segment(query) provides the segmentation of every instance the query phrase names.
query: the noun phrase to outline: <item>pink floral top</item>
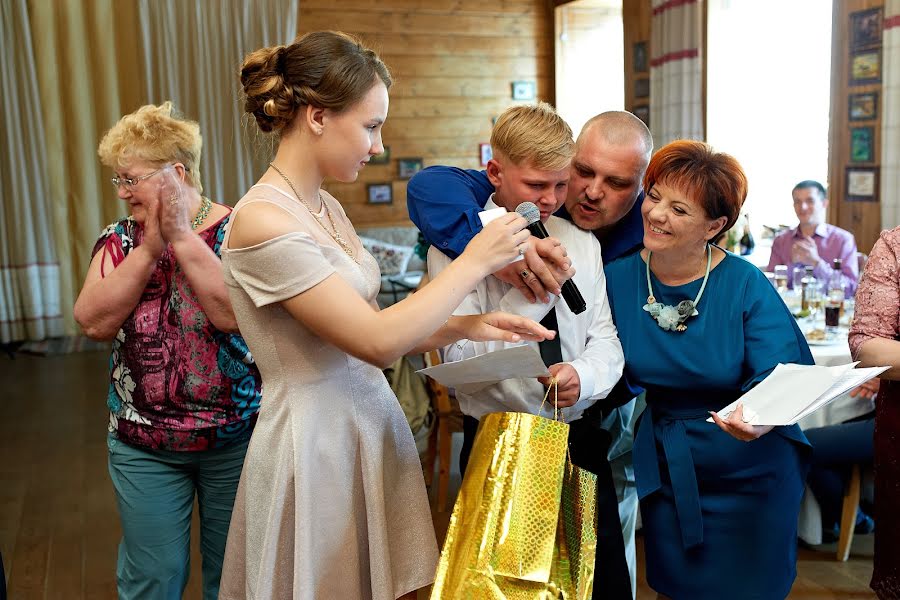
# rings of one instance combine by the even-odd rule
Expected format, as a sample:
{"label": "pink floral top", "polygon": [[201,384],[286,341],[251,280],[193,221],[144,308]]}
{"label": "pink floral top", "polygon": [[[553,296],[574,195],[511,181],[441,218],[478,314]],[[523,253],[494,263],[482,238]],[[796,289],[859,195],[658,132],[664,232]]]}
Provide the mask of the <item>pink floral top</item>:
{"label": "pink floral top", "polygon": [[855,313],[849,336],[851,354],[856,357],[862,344],[872,338],[895,339],[900,331],[900,280],[897,273],[900,268],[900,227],[881,233],[871,252],[855,298]]}
{"label": "pink floral top", "polygon": [[[261,378],[242,336],[221,332],[210,323],[186,277],[179,267],[170,246],[161,257],[136,307],[122,325],[113,343],[109,366],[110,376],[107,403],[110,410],[109,432],[121,441],[146,448],[176,451],[195,451],[211,449],[248,438],[256,419],[261,396]],[[130,217],[107,226],[94,246],[93,254],[103,250],[117,266],[142,240],[142,227]],[[229,214],[215,225],[198,234],[218,256]]]}

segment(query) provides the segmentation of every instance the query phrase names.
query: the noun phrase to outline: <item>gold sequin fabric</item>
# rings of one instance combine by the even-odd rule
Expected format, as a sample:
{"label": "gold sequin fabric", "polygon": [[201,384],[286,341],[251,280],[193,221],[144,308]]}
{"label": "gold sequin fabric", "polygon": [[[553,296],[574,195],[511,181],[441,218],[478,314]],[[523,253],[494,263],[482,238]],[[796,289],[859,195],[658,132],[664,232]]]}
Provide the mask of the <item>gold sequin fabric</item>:
{"label": "gold sequin fabric", "polygon": [[[594,554],[587,555],[596,545],[593,487],[588,474],[567,463],[568,424],[524,413],[493,413],[485,416],[481,421],[463,483],[452,514],[432,593],[431,599],[514,600],[531,600],[547,598],[589,598],[592,584]],[[583,533],[585,523],[593,532],[593,537]]]}

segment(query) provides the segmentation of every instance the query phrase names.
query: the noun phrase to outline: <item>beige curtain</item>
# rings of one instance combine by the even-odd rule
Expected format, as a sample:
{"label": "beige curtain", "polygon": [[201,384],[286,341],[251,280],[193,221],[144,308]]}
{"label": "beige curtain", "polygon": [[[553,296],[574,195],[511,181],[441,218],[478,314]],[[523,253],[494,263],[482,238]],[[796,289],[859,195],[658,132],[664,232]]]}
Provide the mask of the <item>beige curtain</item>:
{"label": "beige curtain", "polygon": [[0,89],[2,93],[2,124],[5,142],[0,157],[0,192],[4,198],[0,210],[0,342],[35,340],[62,334],[63,324],[59,275],[60,267],[57,250],[50,232],[52,201],[48,186],[44,124],[41,118],[35,74],[36,70],[33,39],[29,27],[29,9],[26,0],[9,0],[0,3]]}
{"label": "beige curtain", "polygon": [[656,148],[676,139],[704,139],[702,65],[703,16],[704,0],[653,0],[651,21],[650,116],[650,126]]}
{"label": "beige curtain", "polygon": [[169,99],[187,116],[199,122],[204,141],[201,175],[205,195],[217,201],[233,205],[257,179],[270,155],[269,139],[258,141],[255,124],[244,118],[240,97],[239,69],[244,55],[260,47],[288,43],[296,37],[299,0],[271,0],[267,2],[252,2],[248,0],[198,0],[194,2],[179,0],[139,0],[141,32],[144,58],[142,72],[147,85],[148,101],[158,103]]}
{"label": "beige curtain", "polygon": [[883,229],[890,229],[900,225],[900,0],[887,0],[885,6],[882,58],[883,62],[882,78],[881,121],[881,168],[880,195]]}
{"label": "beige curtain", "polygon": [[297,28],[298,0],[275,0],[258,4],[249,0],[1,0],[0,5],[0,56],[3,127],[7,138],[0,160],[0,342],[78,334],[71,310],[88,267],[92,246],[103,227],[128,213],[108,181],[111,173],[100,165],[95,151],[101,137],[120,117],[144,104],[172,98],[181,110],[201,123],[205,143],[201,171],[208,195],[233,204],[253,181],[269,149],[257,150],[250,122],[241,118],[237,73],[242,56],[251,49],[292,40]]}

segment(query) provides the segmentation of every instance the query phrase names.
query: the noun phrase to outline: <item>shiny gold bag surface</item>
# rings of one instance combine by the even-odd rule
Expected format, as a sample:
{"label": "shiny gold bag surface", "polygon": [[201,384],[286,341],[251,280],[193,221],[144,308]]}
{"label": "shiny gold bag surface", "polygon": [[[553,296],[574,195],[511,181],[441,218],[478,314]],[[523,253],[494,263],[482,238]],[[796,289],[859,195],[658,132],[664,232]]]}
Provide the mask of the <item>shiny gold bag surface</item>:
{"label": "shiny gold bag surface", "polygon": [[568,424],[525,413],[496,413],[485,416],[481,421],[463,483],[453,511],[431,596],[433,600],[467,599],[484,600],[586,599],[590,597],[596,544],[595,505],[595,476],[572,465],[567,459]]}

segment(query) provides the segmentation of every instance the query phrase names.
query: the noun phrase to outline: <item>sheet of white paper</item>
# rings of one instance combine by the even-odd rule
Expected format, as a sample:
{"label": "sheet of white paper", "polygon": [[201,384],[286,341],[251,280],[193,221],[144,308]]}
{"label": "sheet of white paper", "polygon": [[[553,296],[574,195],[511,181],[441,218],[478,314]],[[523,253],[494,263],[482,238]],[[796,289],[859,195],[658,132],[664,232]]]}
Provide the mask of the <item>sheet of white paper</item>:
{"label": "sheet of white paper", "polygon": [[851,369],[842,376],[811,405],[807,409],[796,415],[790,424],[794,424],[809,414],[823,407],[832,401],[868,380],[877,376],[891,367],[876,367]]}
{"label": "sheet of white paper", "polygon": [[483,211],[478,213],[479,218],[483,226],[500,217],[504,215],[508,212],[505,208],[501,207],[496,208]]}
{"label": "sheet of white paper", "polygon": [[499,350],[460,361],[447,363],[419,370],[418,372],[429,376],[444,385],[450,387],[476,383],[491,383],[514,378],[533,378],[550,375],[538,352],[532,346],[524,345]]}
{"label": "sheet of white paper", "polygon": [[853,369],[857,363],[829,367],[789,364],[779,364],[768,377],[743,396],[718,412],[724,419],[732,412],[739,402],[745,405],[745,420],[755,425],[787,425],[796,423],[799,419],[824,406],[847,391],[884,371],[886,367],[877,367],[865,369]]}

